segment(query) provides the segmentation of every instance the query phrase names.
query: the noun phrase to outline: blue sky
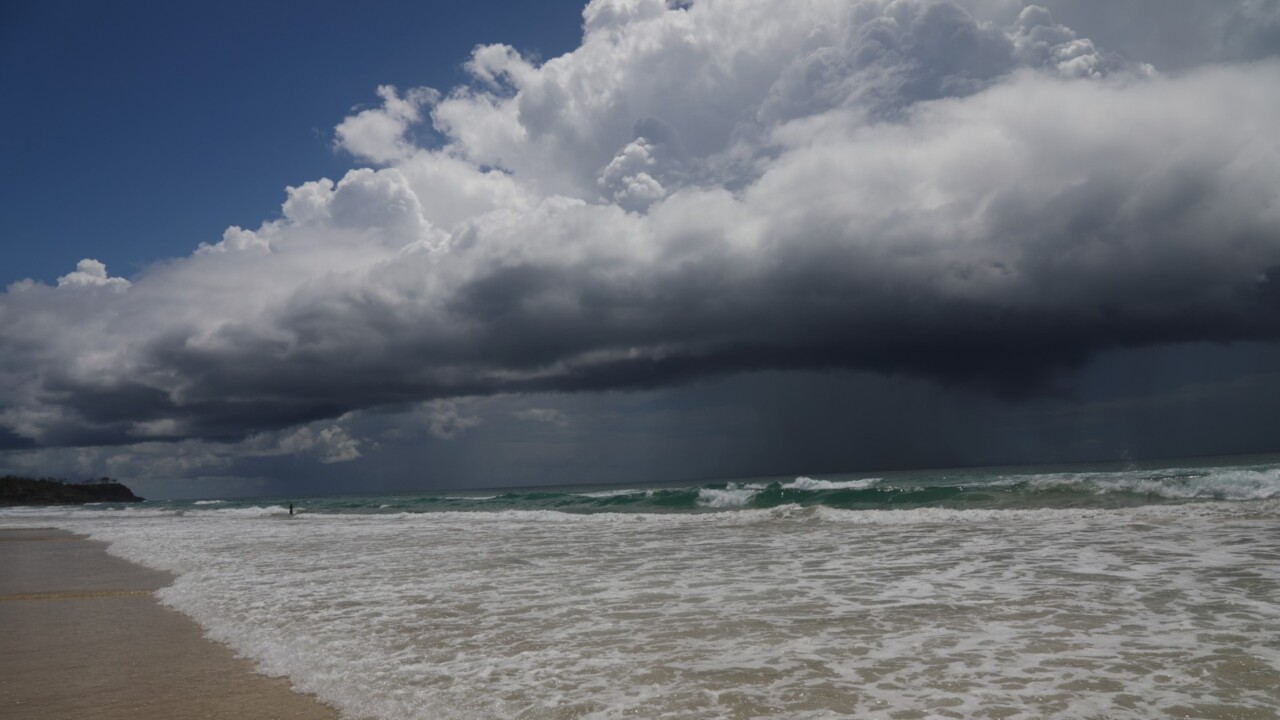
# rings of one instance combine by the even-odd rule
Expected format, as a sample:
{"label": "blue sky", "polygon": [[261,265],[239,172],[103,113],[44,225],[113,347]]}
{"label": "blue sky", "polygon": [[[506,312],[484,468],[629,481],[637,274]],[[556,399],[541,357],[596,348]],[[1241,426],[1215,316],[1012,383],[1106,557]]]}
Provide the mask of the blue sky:
{"label": "blue sky", "polygon": [[1039,0],[594,0],[550,3],[5,3],[0,29],[3,272],[0,296],[0,473],[122,478],[155,497],[653,480],[1278,451],[1273,421],[1280,409],[1280,7],[1274,0]]}
{"label": "blue sky", "polygon": [[377,104],[373,90],[380,84],[450,88],[463,80],[461,65],[476,44],[502,41],[544,58],[571,50],[580,38],[581,3],[574,0],[522,3],[487,0],[463,3],[415,2],[406,0],[242,2],[199,3],[17,0],[0,9],[0,85],[9,110],[0,115],[0,151],[7,169],[0,178],[0,224],[5,234],[3,285],[27,277],[51,282],[84,257],[95,257],[117,271],[132,275],[149,263],[188,253],[201,242],[216,242],[227,225],[254,225],[278,212],[285,187],[323,176],[338,177],[355,164],[350,156],[332,150],[332,129],[356,104]]}

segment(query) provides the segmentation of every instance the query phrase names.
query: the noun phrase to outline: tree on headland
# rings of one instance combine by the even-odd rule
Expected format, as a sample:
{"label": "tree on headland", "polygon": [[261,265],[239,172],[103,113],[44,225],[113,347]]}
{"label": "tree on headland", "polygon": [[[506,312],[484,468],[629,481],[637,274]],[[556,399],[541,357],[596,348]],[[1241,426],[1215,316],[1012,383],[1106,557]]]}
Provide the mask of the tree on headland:
{"label": "tree on headland", "polygon": [[29,505],[52,505],[81,504],[95,502],[138,502],[143,500],[122,484],[107,477],[71,484],[61,479],[44,477],[40,478],[29,478],[11,475],[0,476],[0,506]]}

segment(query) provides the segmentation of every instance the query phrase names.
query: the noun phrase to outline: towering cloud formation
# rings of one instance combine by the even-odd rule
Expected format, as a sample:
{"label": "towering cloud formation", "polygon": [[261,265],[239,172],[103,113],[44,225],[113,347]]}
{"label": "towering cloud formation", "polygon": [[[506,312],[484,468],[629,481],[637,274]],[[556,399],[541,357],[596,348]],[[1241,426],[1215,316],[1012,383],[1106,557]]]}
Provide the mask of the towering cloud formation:
{"label": "towering cloud formation", "polygon": [[[89,259],[52,287],[24,280],[0,297],[0,436],[51,446],[243,437],[373,407],[486,393],[644,388],[710,375],[766,369],[856,369],[911,374],[1013,396],[1042,390],[1055,372],[1080,365],[1101,349],[1177,342],[1280,339],[1280,69],[1267,29],[1276,20],[1274,2],[1218,2],[1218,54],[1184,62],[1176,74],[1102,47],[1043,7],[993,0],[750,0],[593,0],[584,11],[584,40],[575,52],[537,64],[506,45],[478,46],[466,66],[473,82],[450,90],[378,88],[382,103],[338,124],[335,143],[371,167],[289,188],[281,217],[252,230],[231,227],[221,240],[125,281]],[[338,461],[360,455],[355,441],[333,430],[290,434],[282,441]],[[413,144],[410,130],[428,122],[443,142],[427,149]],[[1140,2],[1157,26],[1176,11]]]}

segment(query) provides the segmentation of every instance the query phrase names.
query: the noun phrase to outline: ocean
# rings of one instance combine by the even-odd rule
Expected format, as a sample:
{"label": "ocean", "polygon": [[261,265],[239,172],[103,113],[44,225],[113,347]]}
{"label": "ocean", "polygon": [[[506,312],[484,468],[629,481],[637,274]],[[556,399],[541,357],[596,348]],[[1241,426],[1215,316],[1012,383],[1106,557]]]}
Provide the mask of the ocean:
{"label": "ocean", "polygon": [[0,526],[57,526],[107,541],[113,554],[178,576],[158,597],[271,674],[337,707],[345,718],[1159,718],[1277,718],[1280,706],[1280,458],[1252,457],[1119,466],[977,469],[763,478],[683,485],[568,487],[459,492],[148,502],[141,505],[0,509]]}

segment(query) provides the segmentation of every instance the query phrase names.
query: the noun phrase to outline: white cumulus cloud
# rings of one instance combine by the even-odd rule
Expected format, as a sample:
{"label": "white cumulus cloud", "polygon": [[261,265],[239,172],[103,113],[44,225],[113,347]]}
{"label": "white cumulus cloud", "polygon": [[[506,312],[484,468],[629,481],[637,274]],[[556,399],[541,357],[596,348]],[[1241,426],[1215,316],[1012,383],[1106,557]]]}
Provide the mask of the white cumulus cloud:
{"label": "white cumulus cloud", "polygon": [[[465,63],[470,81],[447,92],[379,86],[380,106],[355,111],[335,129],[335,145],[365,166],[286,189],[281,215],[125,279],[86,259],[54,287],[24,281],[0,296],[0,426],[18,440],[54,447],[166,441],[255,442],[333,462],[359,457],[360,443],[332,421],[350,412],[376,407],[419,407],[427,433],[447,439],[478,425],[456,397],[658,387],[702,377],[759,370],[854,369],[911,375],[1016,396],[1032,393],[1101,350],[1179,342],[1280,340],[1280,60],[1266,30],[1269,6],[1250,0],[1214,4],[1215,51],[1179,57],[1177,72],[1162,72],[1138,28],[1114,35],[1115,48],[1094,36],[1113,16],[1060,3],[928,0],[595,0],[586,7],[580,47],[542,62],[502,44],[480,46]],[[1138,3],[1157,27],[1175,28],[1180,21],[1160,3]]]}
{"label": "white cumulus cloud", "polygon": [[335,130],[335,146],[368,161],[383,164],[403,159],[414,152],[414,146],[405,136],[407,130],[421,119],[421,108],[434,102],[439,98],[439,92],[429,88],[413,88],[402,97],[394,86],[382,85],[377,88],[377,94],[383,100],[380,107],[363,110],[345,119]]}
{"label": "white cumulus cloud", "polygon": [[58,278],[57,283],[58,287],[83,288],[103,287],[119,290],[127,289],[132,284],[127,279],[119,277],[109,277],[105,264],[95,259],[86,259],[79,260],[76,270]]}

